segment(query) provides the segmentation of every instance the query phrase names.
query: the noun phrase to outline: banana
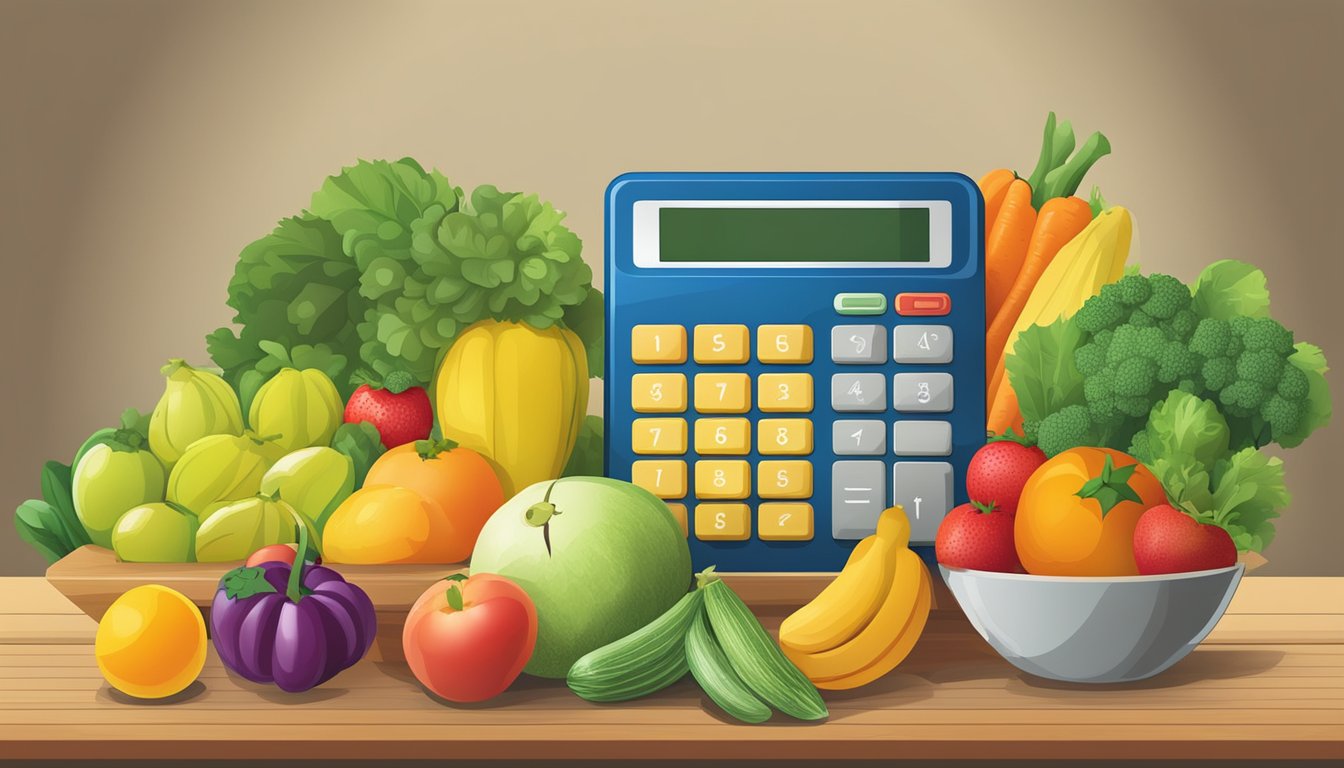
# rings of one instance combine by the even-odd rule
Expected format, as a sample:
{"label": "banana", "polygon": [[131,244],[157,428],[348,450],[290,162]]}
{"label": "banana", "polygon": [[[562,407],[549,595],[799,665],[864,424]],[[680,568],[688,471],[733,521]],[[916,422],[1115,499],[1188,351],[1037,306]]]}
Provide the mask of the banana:
{"label": "banana", "polygon": [[893,581],[888,581],[883,602],[870,622],[848,641],[832,649],[816,653],[801,653],[790,647],[784,649],[787,656],[810,679],[816,681],[848,676],[870,666],[883,657],[891,646],[902,637],[911,620],[918,612],[925,570],[923,563],[916,554],[906,548],[895,553],[896,573]]}
{"label": "banana", "polygon": [[[893,638],[886,648],[871,664],[847,675],[813,681],[818,688],[829,690],[847,690],[868,684],[887,674],[906,658],[924,631],[931,606],[931,578],[922,561],[910,553],[920,565],[918,594],[915,607],[903,629]],[[873,640],[880,641],[883,636],[879,634]]]}
{"label": "banana", "polygon": [[901,506],[897,505],[883,512],[879,518],[875,535],[863,539],[855,548],[841,572],[818,596],[783,621],[780,627],[779,640],[784,649],[805,653],[821,652],[837,647],[849,640],[875,617],[893,581],[898,560],[896,553],[908,550],[909,522]]}

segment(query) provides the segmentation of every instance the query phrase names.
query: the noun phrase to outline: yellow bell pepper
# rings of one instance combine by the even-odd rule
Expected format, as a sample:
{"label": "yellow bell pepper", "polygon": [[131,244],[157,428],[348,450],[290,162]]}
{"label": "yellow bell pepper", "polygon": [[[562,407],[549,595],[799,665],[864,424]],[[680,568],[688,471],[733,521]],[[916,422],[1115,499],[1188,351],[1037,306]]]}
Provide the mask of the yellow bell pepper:
{"label": "yellow bell pepper", "polygon": [[485,320],[468,327],[452,344],[438,369],[435,388],[437,416],[443,436],[488,458],[498,473],[507,498],[536,482],[558,478],[572,452],[588,406],[588,360],[582,343],[573,331],[556,326],[541,330],[525,323]]}

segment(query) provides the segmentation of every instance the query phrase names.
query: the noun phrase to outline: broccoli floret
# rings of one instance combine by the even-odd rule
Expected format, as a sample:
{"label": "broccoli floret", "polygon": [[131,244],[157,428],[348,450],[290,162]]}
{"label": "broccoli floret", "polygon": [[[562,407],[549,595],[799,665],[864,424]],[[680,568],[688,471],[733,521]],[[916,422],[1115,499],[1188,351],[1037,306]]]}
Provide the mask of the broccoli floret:
{"label": "broccoli floret", "polygon": [[1206,318],[1200,320],[1191,337],[1189,345],[1191,351],[1207,359],[1230,356],[1229,347],[1232,337],[1231,327],[1227,321],[1213,318]]}
{"label": "broccoli floret", "polygon": [[1037,446],[1049,457],[1078,446],[1091,445],[1097,441],[1088,408],[1080,405],[1071,405],[1048,415],[1040,421],[1036,429]]}
{"label": "broccoli floret", "polygon": [[1306,374],[1294,365],[1286,364],[1277,385],[1277,394],[1290,401],[1304,400],[1307,396],[1309,384]]}
{"label": "broccoli floret", "polygon": [[1279,380],[1282,376],[1285,359],[1271,351],[1263,349],[1256,350],[1248,349],[1237,358],[1236,371],[1238,379],[1247,380],[1257,384],[1264,388],[1276,388]]}
{"label": "broccoli floret", "polygon": [[1295,432],[1300,426],[1302,414],[1302,406],[1300,401],[1291,401],[1279,395],[1275,394],[1267,399],[1261,408],[1261,416],[1268,422],[1273,433],[1278,434],[1286,434]]}
{"label": "broccoli floret", "polygon": [[1080,374],[1086,377],[1095,375],[1103,369],[1106,363],[1106,349],[1095,343],[1087,343],[1075,350],[1074,355],[1075,364]]}
{"label": "broccoli floret", "polygon": [[1158,321],[1152,316],[1140,309],[1136,309],[1129,317],[1128,322],[1129,327],[1150,328],[1155,327]]}
{"label": "broccoli floret", "polygon": [[1244,324],[1245,328],[1240,334],[1246,351],[1266,351],[1278,356],[1285,357],[1293,353],[1293,333],[1271,318],[1254,318],[1250,323]]}
{"label": "broccoli floret", "polygon": [[[1113,290],[1120,303],[1130,307],[1137,307],[1148,301],[1152,294],[1151,280],[1140,275],[1128,275],[1115,282]],[[1103,293],[1108,286],[1103,286]]]}
{"label": "broccoli floret", "polygon": [[1205,361],[1201,369],[1200,373],[1204,380],[1205,387],[1210,390],[1219,391],[1231,384],[1236,379],[1236,364],[1231,358],[1223,357],[1215,357]]}
{"label": "broccoli floret", "polygon": [[1179,380],[1193,376],[1199,369],[1199,358],[1189,350],[1186,344],[1178,340],[1172,340],[1163,345],[1158,355],[1158,380],[1165,384],[1173,384]]}
{"label": "broccoli floret", "polygon": [[1192,298],[1189,289],[1177,279],[1167,275],[1155,274],[1148,277],[1148,284],[1151,289],[1151,295],[1143,304],[1142,311],[1158,320],[1170,320],[1180,311],[1189,308]]}
{"label": "broccoli floret", "polygon": [[1073,322],[1084,332],[1094,334],[1107,330],[1123,322],[1128,314],[1126,308],[1122,306],[1114,292],[1106,291],[1111,285],[1103,286],[1101,293],[1088,299],[1073,317]]}
{"label": "broccoli floret", "polygon": [[[1115,366],[1113,389],[1118,396],[1137,398],[1147,394],[1156,381],[1158,366],[1154,360],[1140,356],[1132,356],[1119,361]],[[1147,413],[1147,407],[1143,407],[1143,412]],[[1130,410],[1122,408],[1127,414]]]}
{"label": "broccoli floret", "polygon": [[1238,379],[1220,391],[1219,399],[1226,408],[1229,414],[1244,417],[1257,412],[1265,399],[1266,393],[1263,387],[1256,382],[1245,379]]}
{"label": "broccoli floret", "polygon": [[1198,318],[1192,310],[1187,308],[1179,311],[1171,318],[1170,327],[1178,338],[1187,339],[1193,334],[1199,322]]}

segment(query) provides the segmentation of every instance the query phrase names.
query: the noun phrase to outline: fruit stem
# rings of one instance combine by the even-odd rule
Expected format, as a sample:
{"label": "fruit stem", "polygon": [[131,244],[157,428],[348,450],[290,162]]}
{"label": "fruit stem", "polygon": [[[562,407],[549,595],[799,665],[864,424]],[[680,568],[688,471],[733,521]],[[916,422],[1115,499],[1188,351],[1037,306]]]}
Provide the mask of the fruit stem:
{"label": "fruit stem", "polygon": [[400,394],[416,385],[416,381],[412,375],[405,371],[399,370],[395,370],[384,377],[382,388],[394,394]]}
{"label": "fruit stem", "polygon": [[427,460],[435,458],[440,454],[453,450],[459,446],[457,442],[448,438],[442,438],[438,440],[418,440],[414,442],[414,448],[422,460]]}
{"label": "fruit stem", "polygon": [[115,451],[133,453],[143,450],[145,442],[145,436],[135,429],[117,429],[104,442]]}
{"label": "fruit stem", "polygon": [[192,366],[186,363],[184,358],[170,358],[165,366],[161,366],[161,374],[167,377],[171,377],[180,371],[185,370],[188,374],[193,370]]}
{"label": "fruit stem", "polygon": [[713,583],[721,580],[721,576],[716,571],[716,566],[712,565],[695,575],[696,585],[696,589],[702,589]]}
{"label": "fruit stem", "polygon": [[298,546],[294,563],[291,567],[291,572],[287,583],[286,594],[287,598],[294,603],[298,603],[303,598],[302,577],[308,562],[307,558],[310,544],[306,526],[296,518],[296,536],[298,540]]}
{"label": "fruit stem", "polygon": [[978,510],[982,514],[987,514],[991,513],[997,509],[997,502],[984,503],[976,501],[971,501],[972,506]]}

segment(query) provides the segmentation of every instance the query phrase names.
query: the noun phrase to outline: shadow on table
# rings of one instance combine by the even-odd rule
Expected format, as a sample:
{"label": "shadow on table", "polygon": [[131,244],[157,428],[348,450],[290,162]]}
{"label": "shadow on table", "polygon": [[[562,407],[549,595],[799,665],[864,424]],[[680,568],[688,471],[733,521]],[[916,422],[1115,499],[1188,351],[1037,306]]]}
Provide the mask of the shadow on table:
{"label": "shadow on table", "polygon": [[1194,650],[1190,655],[1166,671],[1150,679],[1125,683],[1102,684],[1072,683],[1041,678],[1015,671],[1018,681],[1029,688],[1047,691],[1148,690],[1171,688],[1209,680],[1223,680],[1258,675],[1279,665],[1285,654],[1279,651],[1259,650],[1216,650],[1207,648]]}
{"label": "shadow on table", "polygon": [[131,696],[106,684],[99,689],[97,695],[99,699],[113,702],[119,704],[138,706],[158,706],[179,704],[197,699],[207,692],[206,686],[198,680],[193,682],[182,691],[171,696],[157,699],[144,699]]}

